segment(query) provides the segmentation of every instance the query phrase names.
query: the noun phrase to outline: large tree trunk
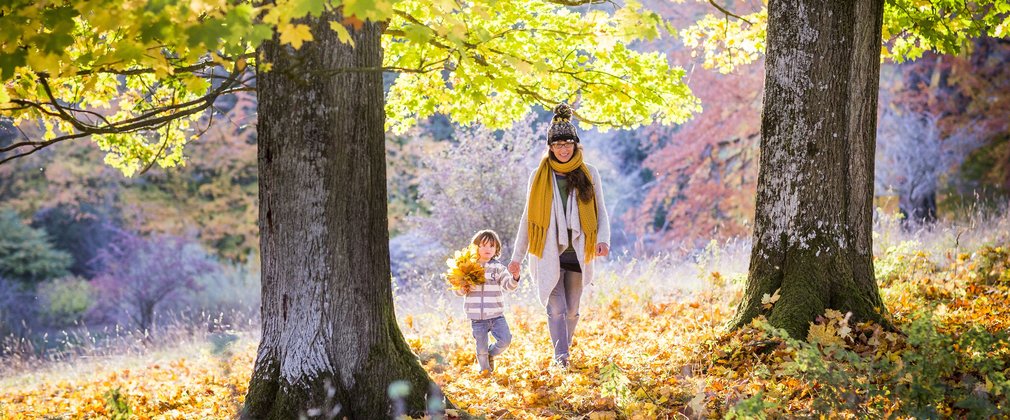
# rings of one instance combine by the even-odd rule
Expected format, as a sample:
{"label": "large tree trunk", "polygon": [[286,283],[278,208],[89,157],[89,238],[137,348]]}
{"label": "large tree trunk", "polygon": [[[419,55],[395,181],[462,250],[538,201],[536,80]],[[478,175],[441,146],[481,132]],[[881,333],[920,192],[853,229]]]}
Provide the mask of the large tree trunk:
{"label": "large tree trunk", "polygon": [[[352,32],[356,48],[340,43],[327,22],[341,19],[326,13],[322,18],[305,20],[316,39],[297,50],[279,45],[277,37],[261,46],[261,57],[273,67],[268,71],[258,71],[257,87],[259,103],[258,138],[259,191],[262,268],[262,337],[242,417],[295,419],[302,415],[347,418],[377,418],[392,415],[387,390],[392,381],[407,381],[411,391],[405,402],[409,414],[422,414],[431,381],[404,341],[395,321],[389,267],[385,172],[383,92],[381,66],[380,26],[370,23]],[[369,68],[373,71],[346,71],[355,68]]]}
{"label": "large tree trunk", "polygon": [[[887,325],[872,266],[872,222],[873,168],[881,27],[883,1],[827,2],[808,0],[771,1],[769,5],[765,88],[760,163],[753,247],[746,292],[731,326],[740,327],[759,315],[766,315],[772,325],[785,329],[794,337],[805,338],[811,321],[829,308],[852,313],[856,319],[877,321]],[[773,295],[779,289],[780,298],[770,311],[763,309],[761,299],[764,294]]]}

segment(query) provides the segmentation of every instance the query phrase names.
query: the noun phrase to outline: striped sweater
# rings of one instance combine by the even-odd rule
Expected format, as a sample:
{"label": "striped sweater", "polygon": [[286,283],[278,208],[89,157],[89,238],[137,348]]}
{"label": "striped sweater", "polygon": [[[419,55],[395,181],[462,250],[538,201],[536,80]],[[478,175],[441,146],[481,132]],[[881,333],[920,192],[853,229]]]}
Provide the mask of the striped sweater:
{"label": "striped sweater", "polygon": [[[495,259],[483,264],[485,271],[485,284],[474,287],[470,292],[465,294],[464,307],[469,319],[474,320],[483,320],[495,318],[504,314],[503,291],[515,291],[518,287],[518,279],[513,278],[505,265]],[[459,296],[464,296],[463,291],[454,291]]]}

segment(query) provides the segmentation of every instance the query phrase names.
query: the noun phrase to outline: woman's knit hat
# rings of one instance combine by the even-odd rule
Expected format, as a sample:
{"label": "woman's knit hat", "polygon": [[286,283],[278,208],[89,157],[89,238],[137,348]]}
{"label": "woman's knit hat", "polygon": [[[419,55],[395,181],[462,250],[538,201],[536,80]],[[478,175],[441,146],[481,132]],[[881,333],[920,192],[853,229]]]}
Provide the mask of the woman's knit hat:
{"label": "woman's knit hat", "polygon": [[548,130],[547,141],[548,145],[555,141],[572,140],[578,144],[580,140],[576,128],[571,121],[573,112],[569,105],[565,103],[560,103],[553,109],[554,115]]}

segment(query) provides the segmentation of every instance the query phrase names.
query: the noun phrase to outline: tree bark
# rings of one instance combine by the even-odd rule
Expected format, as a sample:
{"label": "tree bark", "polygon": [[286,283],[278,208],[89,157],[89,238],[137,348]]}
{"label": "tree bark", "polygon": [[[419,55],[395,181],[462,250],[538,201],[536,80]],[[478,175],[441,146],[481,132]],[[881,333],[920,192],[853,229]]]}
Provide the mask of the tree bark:
{"label": "tree bark", "polygon": [[[731,326],[737,328],[763,314],[772,325],[785,329],[792,337],[805,338],[811,322],[828,308],[852,313],[856,320],[873,320],[888,326],[872,267],[872,190],[881,25],[883,1],[825,2],[802,0],[770,1],[769,6],[765,90],[754,237],[746,293]],[[763,308],[761,298],[778,290],[780,298],[769,311]]]}
{"label": "tree bark", "polygon": [[431,381],[406,344],[395,321],[389,267],[385,169],[383,85],[381,72],[350,72],[341,70],[382,66],[381,25],[368,23],[352,33],[356,47],[340,43],[328,24],[341,18],[328,13],[302,21],[311,27],[314,39],[297,50],[279,44],[277,37],[261,46],[260,58],[273,67],[268,71],[258,70],[258,153],[262,279],[262,337],[242,417],[255,419],[313,417],[381,418],[393,415],[387,389],[393,381],[406,381],[411,387],[405,406],[411,415],[423,414]]}

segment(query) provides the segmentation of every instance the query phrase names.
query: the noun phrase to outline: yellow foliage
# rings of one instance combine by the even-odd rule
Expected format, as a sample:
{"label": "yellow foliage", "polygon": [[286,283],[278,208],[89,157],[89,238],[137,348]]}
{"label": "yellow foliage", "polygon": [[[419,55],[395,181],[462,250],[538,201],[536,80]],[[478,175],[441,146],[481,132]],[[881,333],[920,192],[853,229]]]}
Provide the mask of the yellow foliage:
{"label": "yellow foliage", "polygon": [[807,340],[812,343],[816,343],[824,345],[835,345],[844,347],[845,343],[835,332],[830,325],[822,325],[812,324],[808,333]]}
{"label": "yellow foliage", "polygon": [[280,35],[280,42],[291,44],[295,49],[299,49],[304,42],[312,41],[313,37],[311,32],[309,26],[302,24],[289,24],[285,25],[280,25],[277,29]]}
{"label": "yellow foliage", "polygon": [[[447,413],[451,419],[466,414],[496,418],[536,419],[553,418],[723,418],[738,402],[762,394],[764,401],[778,405],[768,417],[819,417],[813,402],[833,385],[785,372],[783,366],[798,359],[797,350],[762,329],[763,318],[727,335],[722,328],[731,317],[738,290],[704,290],[690,295],[652,296],[650,300],[604,298],[583,300],[582,316],[572,349],[571,365],[567,371],[553,365],[545,314],[517,306],[507,314],[513,337],[510,347],[495,359],[495,373],[485,377],[477,372],[468,319],[447,317],[442,313],[413,314],[400,319],[406,341],[430,375],[458,409]],[[109,418],[105,394],[118,387],[137,418],[235,418],[243,403],[257,347],[249,340],[240,343],[233,357],[205,355],[100,369],[83,375],[39,380],[31,385],[0,387],[0,418]],[[947,281],[967,293],[932,302],[942,306],[933,319],[938,330],[958,333],[977,328],[1002,332],[1009,328],[1005,308],[1010,307],[1010,284],[1002,279],[1010,261],[1005,252],[989,256],[986,263],[954,257],[951,269],[922,276],[903,276],[881,291],[899,329],[907,326],[908,314],[922,307],[929,286]],[[906,371],[915,365],[903,356],[911,350],[905,336],[866,322],[850,322],[849,315],[830,309],[811,327],[807,338],[814,350],[833,345],[868,359],[885,361],[892,371],[844,372],[846,366],[823,355],[833,372],[843,372],[863,387],[884,380],[907,387],[922,379]],[[964,348],[955,344],[943,352],[1005,360],[1010,354],[1005,341],[987,348]],[[1006,382],[991,376],[977,376],[973,392],[1005,399]],[[859,405],[897,414],[906,402],[880,395],[868,397]],[[936,405],[947,417],[969,417],[954,401],[944,400]],[[858,418],[866,412],[825,413],[826,418]],[[969,276],[969,265],[976,264],[981,275]],[[470,250],[461,250],[455,257],[467,256]],[[953,390],[960,382],[947,384]],[[451,258],[450,267],[460,266]]]}
{"label": "yellow foliage", "polygon": [[470,287],[478,285],[484,284],[485,280],[485,271],[482,265],[478,262],[479,258],[477,246],[471,245],[461,250],[455,252],[453,258],[447,259],[446,264],[448,268],[444,275],[444,277],[450,286],[450,290],[457,290],[468,291]]}
{"label": "yellow foliage", "polygon": [[[108,418],[112,414],[107,405],[107,393],[117,388],[133,413],[132,418],[144,419],[155,418],[234,418],[244,401],[256,351],[256,343],[246,341],[233,356],[203,354],[195,359],[180,358],[166,362],[153,361],[145,366],[107,370],[103,365],[92,366],[95,371],[66,379],[46,380],[47,375],[37,375],[39,380],[29,385],[0,389],[0,418],[7,419],[58,417],[63,418]],[[61,372],[52,372],[52,376],[60,376]]]}

